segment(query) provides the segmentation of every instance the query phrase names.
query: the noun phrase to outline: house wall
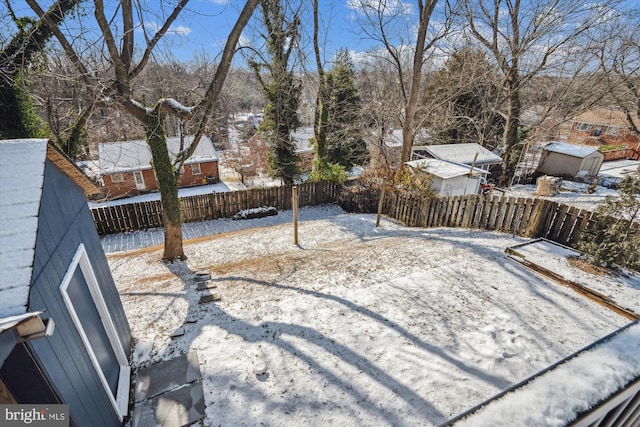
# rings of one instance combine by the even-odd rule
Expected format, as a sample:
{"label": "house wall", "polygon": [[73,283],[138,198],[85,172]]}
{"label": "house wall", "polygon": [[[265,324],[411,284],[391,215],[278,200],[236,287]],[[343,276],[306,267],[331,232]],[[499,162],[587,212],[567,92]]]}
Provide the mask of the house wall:
{"label": "house wall", "polygon": [[432,176],[432,188],[442,196],[455,196],[469,194],[477,194],[478,190],[479,180],[471,178],[467,176],[459,176],[446,179],[441,179],[443,178]]}
{"label": "house wall", "polygon": [[[151,168],[147,170],[142,170],[143,179],[145,188],[139,190],[136,186],[133,172],[122,173],[123,178],[123,182],[112,182],[112,175],[103,175],[103,183],[105,192],[108,198],[137,195],[141,192],[154,191],[158,191],[158,184],[156,180],[154,172]],[[193,165],[188,164],[184,166],[184,173],[180,175],[179,187],[187,187],[197,185],[202,185],[203,178],[212,177],[219,181],[219,176],[218,161],[200,163],[201,174],[193,174]]]}
{"label": "house wall", "polygon": [[571,127],[567,142],[577,144],[581,144],[593,146],[606,145],[625,145],[629,148],[638,149],[640,142],[640,138],[632,133],[627,128],[621,127],[590,124],[589,129],[583,130],[577,129],[580,123],[574,122]]}
{"label": "house wall", "polygon": [[56,326],[54,333],[49,337],[37,339],[28,343],[30,349],[63,402],[69,404],[71,418],[75,425],[116,426],[121,423],[102,385],[79,334],[64,303],[59,287],[80,244],[84,245],[114,324],[120,343],[126,355],[130,354],[130,330],[125,313],[82,190],[70,179],[47,160],[45,167],[43,195],[41,202],[30,297],[28,310],[33,311],[46,309],[46,315],[54,319]]}
{"label": "house wall", "polygon": [[597,175],[604,160],[604,155],[598,152],[596,152],[582,159],[582,162],[580,163],[579,172],[585,171],[589,172],[586,174],[593,177],[597,176]]}
{"label": "house wall", "polygon": [[552,176],[576,176],[582,162],[581,158],[574,157],[559,153],[543,150],[542,155],[537,170],[540,173]]}

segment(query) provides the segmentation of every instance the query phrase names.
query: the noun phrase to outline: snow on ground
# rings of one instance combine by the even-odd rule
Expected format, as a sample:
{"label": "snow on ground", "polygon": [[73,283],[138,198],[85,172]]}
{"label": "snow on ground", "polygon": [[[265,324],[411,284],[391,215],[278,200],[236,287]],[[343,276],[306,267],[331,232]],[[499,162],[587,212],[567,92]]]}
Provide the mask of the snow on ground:
{"label": "snow on ground", "polygon": [[[293,222],[293,210],[279,211],[278,216],[273,216],[247,221],[228,218],[206,221],[184,223],[182,227],[184,239],[196,239],[202,237],[242,230],[249,228],[263,227]],[[106,253],[111,253],[146,248],[164,244],[164,228],[156,228],[147,230],[107,235],[100,240]],[[299,221],[305,221],[329,217],[345,213],[338,205],[326,205],[315,207],[300,207],[298,215]]]}
{"label": "snow on ground", "polygon": [[622,307],[631,309],[636,313],[640,313],[640,276],[624,270],[610,274],[589,272],[570,266],[569,258],[580,256],[580,253],[569,248],[555,244],[553,242],[541,240],[527,245],[516,248],[517,252],[525,257],[527,261],[532,262],[560,275],[567,280],[582,284],[605,295]]}
{"label": "snow on ground", "polygon": [[[283,224],[203,237],[186,244],[187,262],[162,264],[160,248],[113,254],[108,258],[137,343],[134,352],[134,366],[142,366],[196,350],[201,364],[206,405],[205,425],[268,425],[272,426],[339,425],[437,425],[628,323],[626,319],[556,284],[536,276],[508,259],[503,250],[525,240],[497,233],[474,230],[408,228],[384,218],[380,228],[375,228],[375,215],[340,215],[302,222],[299,227],[300,245],[294,245],[292,225]],[[195,290],[195,271],[209,270],[222,301],[199,305],[200,292]],[[171,332],[184,327],[185,335],[171,340]],[[254,373],[263,363],[267,368],[264,376]]]}
{"label": "snow on ground", "polygon": [[[579,208],[594,211],[597,209],[598,205],[604,202],[607,196],[618,196],[618,191],[598,185],[592,194],[588,194],[589,184],[563,180],[562,187],[559,193],[554,196],[535,196],[536,184],[523,184],[515,185],[504,192],[504,195],[510,197],[526,197],[528,198],[537,197]],[[500,194],[500,191],[495,194]]]}

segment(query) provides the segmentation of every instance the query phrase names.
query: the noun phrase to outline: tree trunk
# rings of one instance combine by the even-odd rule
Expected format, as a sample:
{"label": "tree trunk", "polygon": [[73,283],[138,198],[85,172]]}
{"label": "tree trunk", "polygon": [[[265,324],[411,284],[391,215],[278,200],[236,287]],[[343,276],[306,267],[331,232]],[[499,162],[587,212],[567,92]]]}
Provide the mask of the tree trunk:
{"label": "tree trunk", "polygon": [[414,120],[418,102],[422,72],[427,32],[431,15],[438,1],[438,0],[426,1],[424,5],[422,1],[418,1],[419,15],[419,21],[411,78],[411,85],[405,107],[405,120],[403,126],[403,142],[401,156],[401,166],[410,161],[414,135]]}
{"label": "tree trunk", "polygon": [[164,118],[156,113],[147,119],[147,142],[151,150],[153,165],[157,178],[163,209],[163,217],[165,233],[163,260],[167,261],[182,260],[186,259],[183,249],[182,234],[182,215],[178,191],[177,172],[173,172],[173,165],[168,151],[164,126]]}
{"label": "tree trunk", "polygon": [[505,150],[503,156],[503,169],[499,184],[503,186],[508,186],[514,174],[517,158],[513,160],[513,151],[519,141],[519,122],[521,106],[519,88],[519,77],[517,68],[512,68],[509,73],[507,85],[507,98],[508,102],[505,127],[503,137]]}

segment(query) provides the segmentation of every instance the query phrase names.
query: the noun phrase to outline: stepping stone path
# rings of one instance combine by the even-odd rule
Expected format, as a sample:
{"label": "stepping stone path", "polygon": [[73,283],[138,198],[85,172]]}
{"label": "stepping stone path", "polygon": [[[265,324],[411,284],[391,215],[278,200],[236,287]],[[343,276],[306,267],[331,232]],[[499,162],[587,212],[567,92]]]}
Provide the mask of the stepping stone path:
{"label": "stepping stone path", "polygon": [[222,300],[221,299],[221,295],[219,293],[213,292],[214,293],[208,292],[212,289],[216,289],[218,286],[210,281],[211,277],[211,273],[204,271],[199,271],[195,273],[196,290],[200,291],[204,291],[199,300],[199,304],[203,304]]}

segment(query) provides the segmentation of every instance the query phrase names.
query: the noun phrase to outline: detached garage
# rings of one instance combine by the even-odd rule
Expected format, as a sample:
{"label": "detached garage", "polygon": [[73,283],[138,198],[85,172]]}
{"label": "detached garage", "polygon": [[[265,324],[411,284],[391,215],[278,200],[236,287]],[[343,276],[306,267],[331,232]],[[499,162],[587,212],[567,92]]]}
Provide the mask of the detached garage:
{"label": "detached garage", "polygon": [[554,142],[544,147],[541,158],[536,171],[541,174],[569,178],[577,178],[596,177],[604,160],[604,155],[595,147],[578,145],[560,142]]}

